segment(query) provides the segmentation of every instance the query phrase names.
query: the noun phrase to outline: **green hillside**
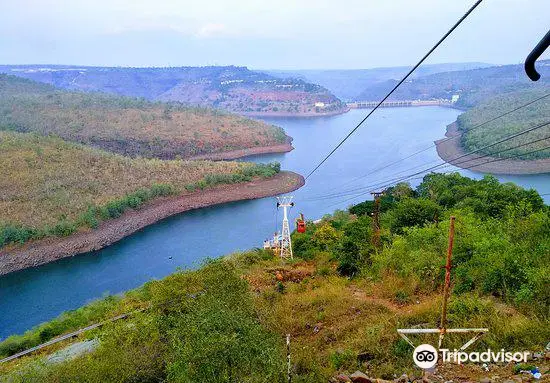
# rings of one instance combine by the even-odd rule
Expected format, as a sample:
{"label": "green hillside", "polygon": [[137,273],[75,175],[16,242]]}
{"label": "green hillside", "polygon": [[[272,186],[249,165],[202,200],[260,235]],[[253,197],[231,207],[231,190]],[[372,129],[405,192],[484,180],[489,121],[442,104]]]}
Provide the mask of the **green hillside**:
{"label": "green hillside", "polygon": [[163,159],[186,158],[196,155],[222,152],[257,147],[264,147],[284,143],[287,139],[282,129],[239,116],[210,109],[183,106],[176,103],[161,103],[97,93],[85,93],[60,90],[48,85],[6,75],[0,75],[0,130],[9,130],[21,132],[34,132],[44,135],[56,135],[67,140],[90,145],[124,155],[164,158]]}
{"label": "green hillside", "polygon": [[[309,222],[306,234],[293,233],[295,260],[284,263],[268,251],[255,250],[208,262],[196,271],[181,271],[121,296],[109,297],[67,313],[22,335],[11,337],[0,343],[0,356],[9,355],[80,327],[138,309],[145,310],[63,343],[51,346],[38,354],[0,365],[0,373],[10,382],[232,382],[287,382],[285,335],[291,335],[291,373],[293,382],[314,383],[331,381],[339,374],[363,370],[371,376],[394,379],[405,372],[419,376],[411,357],[412,348],[397,334],[396,328],[438,328],[450,215],[457,216],[453,258],[452,289],[448,315],[449,325],[457,328],[488,327],[491,331],[469,349],[478,350],[494,349],[542,351],[549,339],[550,293],[547,287],[550,282],[550,219],[549,210],[537,193],[511,184],[501,184],[492,176],[476,181],[457,175],[430,174],[415,191],[403,183],[387,191],[383,205],[381,238],[383,246],[378,250],[372,246],[372,200],[351,207],[349,212],[338,211],[315,224]],[[438,374],[451,370],[450,377],[433,381],[448,381],[459,376],[465,381],[477,381],[498,369],[500,378],[515,376],[522,366],[490,364],[491,372],[485,373],[480,366],[446,364]],[[71,359],[54,362],[47,355],[66,347],[69,342],[96,339],[96,347]],[[445,337],[445,345],[449,350],[462,344],[471,336],[452,334]],[[435,334],[414,340],[435,344],[438,338]],[[548,363],[540,360],[536,364],[547,375]]]}
{"label": "green hillside", "polygon": [[82,229],[95,228],[101,221],[120,216],[125,210],[136,209],[155,198],[175,195],[208,187],[221,183],[232,183],[248,181],[255,177],[270,177],[278,171],[278,167],[240,162],[227,162],[168,160],[130,158],[67,142],[55,137],[43,137],[39,135],[0,131],[0,167],[2,174],[0,181],[0,248],[11,243],[19,243],[48,236],[66,236]]}
{"label": "green hillside", "polygon": [[[474,151],[498,141],[506,137],[546,122],[550,122],[550,96],[486,125],[465,133],[461,139],[461,143],[466,151]],[[507,93],[488,99],[459,116],[457,120],[459,129],[466,131],[479,124],[538,98],[550,93],[550,85],[546,87]],[[530,160],[550,157],[550,149],[540,151],[530,154],[529,153],[550,146],[550,126],[546,126],[513,139],[480,151],[479,153],[490,154],[505,150],[507,151],[495,156],[502,158],[514,158]],[[532,144],[528,143],[533,141],[539,141]],[[524,146],[516,147],[523,144],[528,144]]]}

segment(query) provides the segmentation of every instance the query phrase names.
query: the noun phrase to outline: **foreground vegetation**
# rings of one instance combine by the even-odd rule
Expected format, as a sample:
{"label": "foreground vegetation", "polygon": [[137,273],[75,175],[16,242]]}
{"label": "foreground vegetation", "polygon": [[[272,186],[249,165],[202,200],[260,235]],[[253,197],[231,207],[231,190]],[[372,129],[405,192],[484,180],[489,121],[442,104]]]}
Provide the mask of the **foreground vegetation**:
{"label": "foreground vegetation", "polygon": [[254,177],[270,177],[279,171],[279,164],[262,165],[240,162],[189,161],[177,160],[134,159],[66,142],[58,138],[27,134],[0,131],[0,166],[2,173],[0,180],[0,247],[12,243],[19,243],[47,236],[65,236],[84,228],[94,228],[103,220],[120,216],[126,209],[135,209],[155,198],[179,194],[216,185],[249,181]]}
{"label": "foreground vegetation", "polygon": [[[510,140],[486,149],[481,149],[504,138],[544,123],[549,122],[550,112],[550,102],[548,97],[531,105],[490,123],[475,129],[464,134],[461,139],[462,146],[468,151],[481,150],[477,153],[491,155],[501,158],[513,158],[530,160],[550,157],[550,149],[544,149],[550,147],[550,125],[535,130]],[[457,120],[460,129],[466,131],[494,117],[511,110],[550,93],[550,85],[546,88],[512,92],[503,94],[488,100],[460,115]],[[503,152],[499,154],[493,154],[501,151]]]}
{"label": "foreground vegetation", "polygon": [[[110,324],[84,336],[100,339],[99,345],[94,351],[63,362],[53,363],[38,355],[0,366],[5,380],[15,382],[160,381],[211,382],[285,382],[285,334],[291,334],[293,382],[321,382],[341,371],[361,369],[372,375],[389,378],[413,369],[410,347],[396,333],[397,328],[417,326],[432,328],[438,326],[449,215],[457,216],[453,270],[453,290],[449,310],[449,325],[455,327],[488,327],[491,331],[474,346],[480,349],[541,350],[550,338],[550,293],[547,288],[550,282],[550,211],[535,191],[528,191],[511,184],[501,184],[490,176],[478,182],[461,176],[431,174],[415,191],[403,183],[389,190],[382,203],[382,249],[372,246],[372,200],[326,217],[317,224],[309,223],[305,234],[292,234],[296,260],[284,264],[269,252],[256,250],[209,262],[197,271],[181,271],[159,281],[153,281],[120,297],[111,297],[65,314],[22,335],[10,337],[0,344],[0,356],[6,356],[92,322],[140,308],[148,308],[126,320]],[[459,336],[448,336],[446,346],[454,348],[464,339]],[[434,343],[435,339],[422,338],[423,342]]]}
{"label": "foreground vegetation", "polygon": [[125,155],[161,158],[165,159],[184,158],[202,154],[207,154],[258,147],[265,147],[285,143],[287,138],[282,129],[257,121],[211,109],[182,106],[177,103],[155,103],[140,99],[122,97],[97,93],[83,93],[60,90],[51,86],[12,76],[0,74],[0,130],[8,130],[21,132],[34,132],[44,135],[55,135],[67,140],[90,145]]}

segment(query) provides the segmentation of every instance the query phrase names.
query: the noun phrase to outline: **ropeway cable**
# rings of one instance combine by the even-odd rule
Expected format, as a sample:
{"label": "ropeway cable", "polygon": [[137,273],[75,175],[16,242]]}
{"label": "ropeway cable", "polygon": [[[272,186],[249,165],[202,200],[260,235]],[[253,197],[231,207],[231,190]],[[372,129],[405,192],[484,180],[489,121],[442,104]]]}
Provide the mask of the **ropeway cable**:
{"label": "ropeway cable", "polygon": [[342,146],[344,142],[354,134],[359,128],[382,104],[385,100],[391,96],[404,81],[432,54],[443,42],[473,11],[476,7],[480,5],[483,0],[477,0],[468,10],[440,39],[420,60],[382,99],[340,142],[325,156],[313,170],[309,172],[305,179],[306,180],[322,166],[324,162],[325,162]]}
{"label": "ropeway cable", "polygon": [[[430,171],[445,166],[455,165],[474,160],[474,159],[467,159],[464,161],[456,162],[456,161],[492,147],[536,130],[546,126],[550,125],[550,121],[535,126],[520,132],[505,137],[491,144],[486,145],[473,151],[465,153],[447,161],[441,161],[436,165],[410,175],[412,176]],[[363,190],[367,187],[360,187],[355,189],[351,189],[343,192],[330,194],[309,199],[311,200],[320,199],[326,199],[323,197],[343,195],[347,193],[348,195],[354,191]],[[510,148],[477,157],[475,159],[480,159],[513,149],[514,148]],[[394,176],[411,171],[419,167],[425,166],[428,164],[422,164],[394,174]],[[517,147],[533,143],[532,142],[525,144],[521,144]],[[542,141],[543,139],[535,141]],[[434,160],[429,163],[435,162]],[[393,179],[399,179],[399,177]]]}
{"label": "ropeway cable", "polygon": [[[462,167],[463,170],[467,170],[473,168],[490,163],[508,160],[514,158],[524,155],[528,155],[550,149],[550,146],[546,146],[526,153],[520,153],[511,157],[492,159],[483,163]],[[327,206],[329,207],[338,205],[343,203],[357,198],[367,194],[368,194],[375,189],[371,189],[365,192],[358,194],[354,196],[335,203]],[[414,176],[412,176],[396,181],[387,184],[382,187],[377,188],[380,189],[384,189],[390,186],[403,181],[423,178],[426,174],[413,178],[410,178]],[[443,172],[446,173],[455,172],[454,171]],[[528,144],[524,144],[520,146],[524,146]],[[452,166],[452,164],[448,164],[448,166]]]}
{"label": "ropeway cable", "polygon": [[[528,102],[524,104],[476,125],[468,129],[466,129],[460,132],[462,134],[444,138],[438,141],[440,143],[446,142],[453,139],[459,138],[465,134],[470,132],[506,116],[535,103],[550,96],[550,92],[544,95]],[[386,169],[394,165],[411,158],[417,155],[427,151],[437,146],[434,142],[430,146],[415,152],[403,158],[399,159],[381,167],[375,169],[361,176],[355,178],[341,185],[340,187],[343,187],[358,181],[367,177],[382,170]]]}

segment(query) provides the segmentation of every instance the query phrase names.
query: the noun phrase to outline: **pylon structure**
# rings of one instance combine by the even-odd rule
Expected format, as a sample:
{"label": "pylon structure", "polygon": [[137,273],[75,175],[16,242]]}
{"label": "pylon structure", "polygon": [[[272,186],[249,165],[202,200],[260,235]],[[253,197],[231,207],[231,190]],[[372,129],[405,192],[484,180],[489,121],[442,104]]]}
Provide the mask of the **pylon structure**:
{"label": "pylon structure", "polygon": [[283,209],[283,218],[281,235],[280,250],[280,257],[284,259],[293,259],[292,245],[291,243],[290,230],[288,218],[288,209],[294,206],[294,202],[292,202],[293,196],[282,196],[277,198],[277,208],[282,207]]}
{"label": "pylon structure", "polygon": [[371,192],[371,196],[373,194],[374,200],[373,225],[373,231],[372,242],[375,248],[380,248],[381,244],[380,235],[380,223],[379,219],[380,207],[380,198],[385,192]]}

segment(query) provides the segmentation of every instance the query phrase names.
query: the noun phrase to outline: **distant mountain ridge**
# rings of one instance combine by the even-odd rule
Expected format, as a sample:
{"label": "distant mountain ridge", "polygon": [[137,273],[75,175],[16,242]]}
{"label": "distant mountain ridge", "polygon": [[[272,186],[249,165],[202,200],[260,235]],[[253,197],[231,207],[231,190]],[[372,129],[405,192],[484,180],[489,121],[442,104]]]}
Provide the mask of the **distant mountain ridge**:
{"label": "distant mountain ridge", "polygon": [[153,68],[126,68],[42,65],[21,65],[19,66],[0,66],[0,72],[14,75],[50,84],[63,89],[85,91],[96,91],[125,96],[140,97],[150,100],[175,101],[198,106],[219,108],[238,113],[252,115],[320,115],[340,113],[346,111],[345,105],[329,91],[321,86],[299,79],[290,78],[284,79],[278,78],[265,73],[250,70],[246,67],[226,66]]}
{"label": "distant mountain ridge", "polygon": [[[367,88],[377,84],[383,83],[389,80],[397,80],[401,78],[409,71],[411,67],[403,66],[397,67],[383,67],[367,69],[356,69],[342,70],[338,69],[322,70],[265,70],[266,73],[280,78],[293,77],[319,84],[332,92],[338,97],[346,101],[352,101],[357,100],[359,95]],[[420,67],[413,73],[412,78],[443,72],[450,72],[482,68],[492,66],[492,64],[477,62],[468,62],[466,63],[453,63],[431,64],[424,65]]]}
{"label": "distant mountain ridge", "polygon": [[[550,60],[542,60],[537,63],[538,70],[541,74],[541,79],[535,83],[529,80],[524,71],[523,64],[505,65],[468,70],[438,73],[411,79],[406,82],[391,96],[389,100],[410,100],[449,99],[454,95],[458,95],[459,99],[456,105],[466,109],[474,106],[499,94],[531,88],[542,88],[550,85]],[[396,84],[398,80],[389,80],[366,88],[356,99],[363,101],[375,101],[380,99]]]}

